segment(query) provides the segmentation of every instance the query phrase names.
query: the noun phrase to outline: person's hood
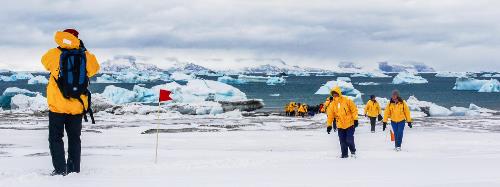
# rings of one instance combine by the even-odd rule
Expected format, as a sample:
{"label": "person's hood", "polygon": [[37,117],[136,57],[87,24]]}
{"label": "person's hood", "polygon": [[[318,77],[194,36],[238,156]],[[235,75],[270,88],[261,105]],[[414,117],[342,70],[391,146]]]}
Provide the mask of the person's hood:
{"label": "person's hood", "polygon": [[55,34],[54,38],[55,42],[59,45],[59,47],[67,49],[75,49],[79,48],[80,44],[80,40],[76,37],[70,33],[61,31],[57,31]]}
{"label": "person's hood", "polygon": [[332,97],[334,92],[338,94],[340,96],[342,96],[342,92],[340,87],[338,86],[335,87],[331,90],[330,95],[331,93]]}

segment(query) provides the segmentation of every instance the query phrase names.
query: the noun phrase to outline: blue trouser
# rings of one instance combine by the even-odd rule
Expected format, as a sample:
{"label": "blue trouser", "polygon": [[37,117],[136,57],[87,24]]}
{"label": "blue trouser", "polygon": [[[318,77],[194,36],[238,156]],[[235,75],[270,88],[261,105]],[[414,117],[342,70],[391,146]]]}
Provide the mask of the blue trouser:
{"label": "blue trouser", "polygon": [[353,126],[350,127],[346,129],[344,129],[338,128],[338,134],[341,148],[342,156],[343,157],[347,157],[348,155],[348,148],[351,152],[351,154],[355,153],[356,151],[354,140],[354,137],[355,127]]}
{"label": "blue trouser", "polygon": [[394,132],[395,138],[395,147],[401,147],[403,137],[404,129],[406,121],[404,119],[403,121],[397,122],[395,122],[391,121],[391,125]]}

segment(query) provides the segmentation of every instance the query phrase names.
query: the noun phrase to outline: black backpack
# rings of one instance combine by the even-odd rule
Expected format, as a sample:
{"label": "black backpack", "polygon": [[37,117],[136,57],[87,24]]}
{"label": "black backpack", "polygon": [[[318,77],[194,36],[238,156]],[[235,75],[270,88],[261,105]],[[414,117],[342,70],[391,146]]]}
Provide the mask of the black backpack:
{"label": "black backpack", "polygon": [[[86,58],[86,49],[82,44],[79,49],[66,49],[59,47],[58,48],[62,52],[60,56],[59,72],[58,79],[54,78],[63,96],[67,99],[73,98],[78,100],[82,104],[83,108],[83,115],[85,122],[88,122],[87,115],[88,112],[91,118],[92,124],[96,124],[93,116],[93,112],[91,108],[91,94],[88,88],[90,82],[87,73],[86,67],[87,63]],[[88,109],[85,109],[84,103],[82,99],[81,100],[81,95],[86,95],[88,98]]]}

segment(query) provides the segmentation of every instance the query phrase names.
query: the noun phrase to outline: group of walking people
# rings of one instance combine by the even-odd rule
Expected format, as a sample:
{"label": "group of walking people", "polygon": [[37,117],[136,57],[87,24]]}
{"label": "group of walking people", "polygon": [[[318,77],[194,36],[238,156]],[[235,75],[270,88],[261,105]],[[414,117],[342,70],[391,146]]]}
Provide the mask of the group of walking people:
{"label": "group of walking people", "polygon": [[309,107],[306,103],[297,103],[292,101],[285,106],[285,115],[288,116],[297,116],[304,117],[308,115],[309,109],[308,111]]}
{"label": "group of walking people", "polygon": [[[322,109],[327,115],[327,133],[330,134],[332,130],[338,134],[341,150],[341,158],[349,158],[349,151],[352,157],[356,157],[356,150],[354,137],[355,129],[359,126],[358,117],[358,110],[356,104],[350,98],[342,95],[341,88],[337,86],[331,90],[330,95],[324,103]],[[371,96],[364,109],[364,115],[370,119],[371,128],[371,132],[375,133],[376,120],[384,122],[382,128],[385,132],[389,119],[390,120],[395,139],[395,150],[400,152],[402,143],[405,124],[412,128],[412,120],[410,114],[409,108],[405,101],[400,96],[399,91],[395,90],[392,93],[390,102],[386,107],[382,118],[382,110],[374,95]]]}

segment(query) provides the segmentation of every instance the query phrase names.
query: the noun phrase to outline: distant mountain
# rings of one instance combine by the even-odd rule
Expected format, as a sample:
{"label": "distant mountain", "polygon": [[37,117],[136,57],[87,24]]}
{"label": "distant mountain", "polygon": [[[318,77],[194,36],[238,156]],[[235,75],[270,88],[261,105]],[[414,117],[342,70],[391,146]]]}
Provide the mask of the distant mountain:
{"label": "distant mountain", "polygon": [[270,59],[238,59],[236,60],[238,63],[251,64],[253,65],[242,68],[238,70],[227,70],[232,72],[236,71],[241,73],[250,74],[277,74],[281,73],[294,74],[298,74],[319,73],[328,72],[330,71],[318,68],[314,68],[288,65],[284,60],[277,58],[272,58]]}
{"label": "distant mountain", "polygon": [[214,73],[216,72],[208,68],[192,63],[187,63],[179,62],[177,63],[176,63],[171,67],[167,69],[167,71],[172,72],[181,72],[189,74],[201,74]]}
{"label": "distant mountain", "polygon": [[435,72],[435,70],[431,67],[423,63],[417,63],[413,62],[408,64],[390,64],[387,62],[379,62],[379,69],[384,72]]}
{"label": "distant mountain", "polygon": [[113,59],[107,60],[100,64],[101,66],[101,71],[104,72],[111,72],[116,73],[114,72],[129,71],[154,71],[158,72],[163,70],[152,64],[143,62],[137,62],[140,61],[145,61],[148,59],[144,57],[139,57],[127,55],[118,55],[113,57]]}

